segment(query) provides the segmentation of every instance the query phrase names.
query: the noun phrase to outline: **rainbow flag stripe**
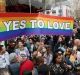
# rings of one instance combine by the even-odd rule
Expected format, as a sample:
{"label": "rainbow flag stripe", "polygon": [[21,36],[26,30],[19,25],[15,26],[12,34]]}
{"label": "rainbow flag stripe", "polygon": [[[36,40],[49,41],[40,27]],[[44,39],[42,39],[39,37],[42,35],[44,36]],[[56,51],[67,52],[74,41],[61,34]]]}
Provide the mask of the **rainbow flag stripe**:
{"label": "rainbow flag stripe", "polygon": [[18,36],[25,35],[42,35],[40,34],[47,35],[61,35],[70,36],[72,35],[73,27],[73,22],[74,20],[75,19],[66,17],[52,16],[40,14],[36,14],[22,13],[0,13],[0,41],[5,40],[12,38],[14,38]]}

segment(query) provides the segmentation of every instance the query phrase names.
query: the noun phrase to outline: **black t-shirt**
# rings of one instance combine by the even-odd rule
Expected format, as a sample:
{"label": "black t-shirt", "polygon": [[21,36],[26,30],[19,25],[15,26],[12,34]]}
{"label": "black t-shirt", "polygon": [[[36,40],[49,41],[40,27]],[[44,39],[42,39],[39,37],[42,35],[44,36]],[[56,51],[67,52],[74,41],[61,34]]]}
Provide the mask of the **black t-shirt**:
{"label": "black t-shirt", "polygon": [[80,39],[80,28],[77,29],[78,33],[76,34],[76,38],[79,39]]}
{"label": "black t-shirt", "polygon": [[43,64],[39,66],[38,69],[38,74],[41,75],[49,75],[49,67],[45,64]]}

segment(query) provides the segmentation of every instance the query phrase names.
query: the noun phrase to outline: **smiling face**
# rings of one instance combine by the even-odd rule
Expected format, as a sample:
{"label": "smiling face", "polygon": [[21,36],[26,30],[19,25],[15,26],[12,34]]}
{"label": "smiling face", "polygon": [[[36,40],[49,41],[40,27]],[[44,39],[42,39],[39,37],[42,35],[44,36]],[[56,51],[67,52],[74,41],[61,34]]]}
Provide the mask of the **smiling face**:
{"label": "smiling face", "polygon": [[23,47],[23,43],[21,42],[22,41],[18,42],[18,47],[21,48]]}

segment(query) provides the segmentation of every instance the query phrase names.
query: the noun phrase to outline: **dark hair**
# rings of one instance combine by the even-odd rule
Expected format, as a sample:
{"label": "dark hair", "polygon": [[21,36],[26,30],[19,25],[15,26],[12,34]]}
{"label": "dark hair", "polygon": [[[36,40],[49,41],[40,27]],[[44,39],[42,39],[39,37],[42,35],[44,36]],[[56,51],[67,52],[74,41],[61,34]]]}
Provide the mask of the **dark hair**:
{"label": "dark hair", "polygon": [[44,63],[44,60],[42,56],[38,57],[37,58],[37,64],[40,65],[42,63]]}
{"label": "dark hair", "polygon": [[51,50],[51,46],[49,45],[45,45],[46,50],[47,49],[50,48]]}
{"label": "dark hair", "polygon": [[35,37],[31,38],[28,39],[30,40],[31,39],[33,43],[33,44],[37,42]]}
{"label": "dark hair", "polygon": [[30,71],[25,71],[24,70],[23,75],[32,75],[32,72]]}
{"label": "dark hair", "polygon": [[24,46],[24,41],[23,40],[19,40],[18,42],[17,40],[17,45],[19,42],[23,42],[22,43]]}
{"label": "dark hair", "polygon": [[61,52],[63,54],[65,52],[60,49],[58,49],[54,52],[58,53]]}
{"label": "dark hair", "polygon": [[55,53],[53,57],[53,63],[55,64],[56,63],[56,59],[57,57],[63,55],[59,53]]}
{"label": "dark hair", "polygon": [[0,52],[2,49],[3,45],[0,45]]}

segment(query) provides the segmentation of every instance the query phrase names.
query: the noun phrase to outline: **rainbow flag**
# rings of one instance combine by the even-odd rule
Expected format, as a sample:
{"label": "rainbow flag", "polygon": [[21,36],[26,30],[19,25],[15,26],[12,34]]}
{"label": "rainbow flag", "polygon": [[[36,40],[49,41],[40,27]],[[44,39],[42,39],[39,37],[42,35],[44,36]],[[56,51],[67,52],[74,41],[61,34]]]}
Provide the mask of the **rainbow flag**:
{"label": "rainbow flag", "polygon": [[24,35],[43,35],[41,34],[46,35],[59,35],[70,36],[72,35],[73,27],[73,23],[74,19],[73,18],[63,17],[56,16],[52,16],[41,14],[37,14],[33,13],[35,14],[31,13],[33,14],[25,13],[0,13],[0,41],[5,40],[19,36]]}

